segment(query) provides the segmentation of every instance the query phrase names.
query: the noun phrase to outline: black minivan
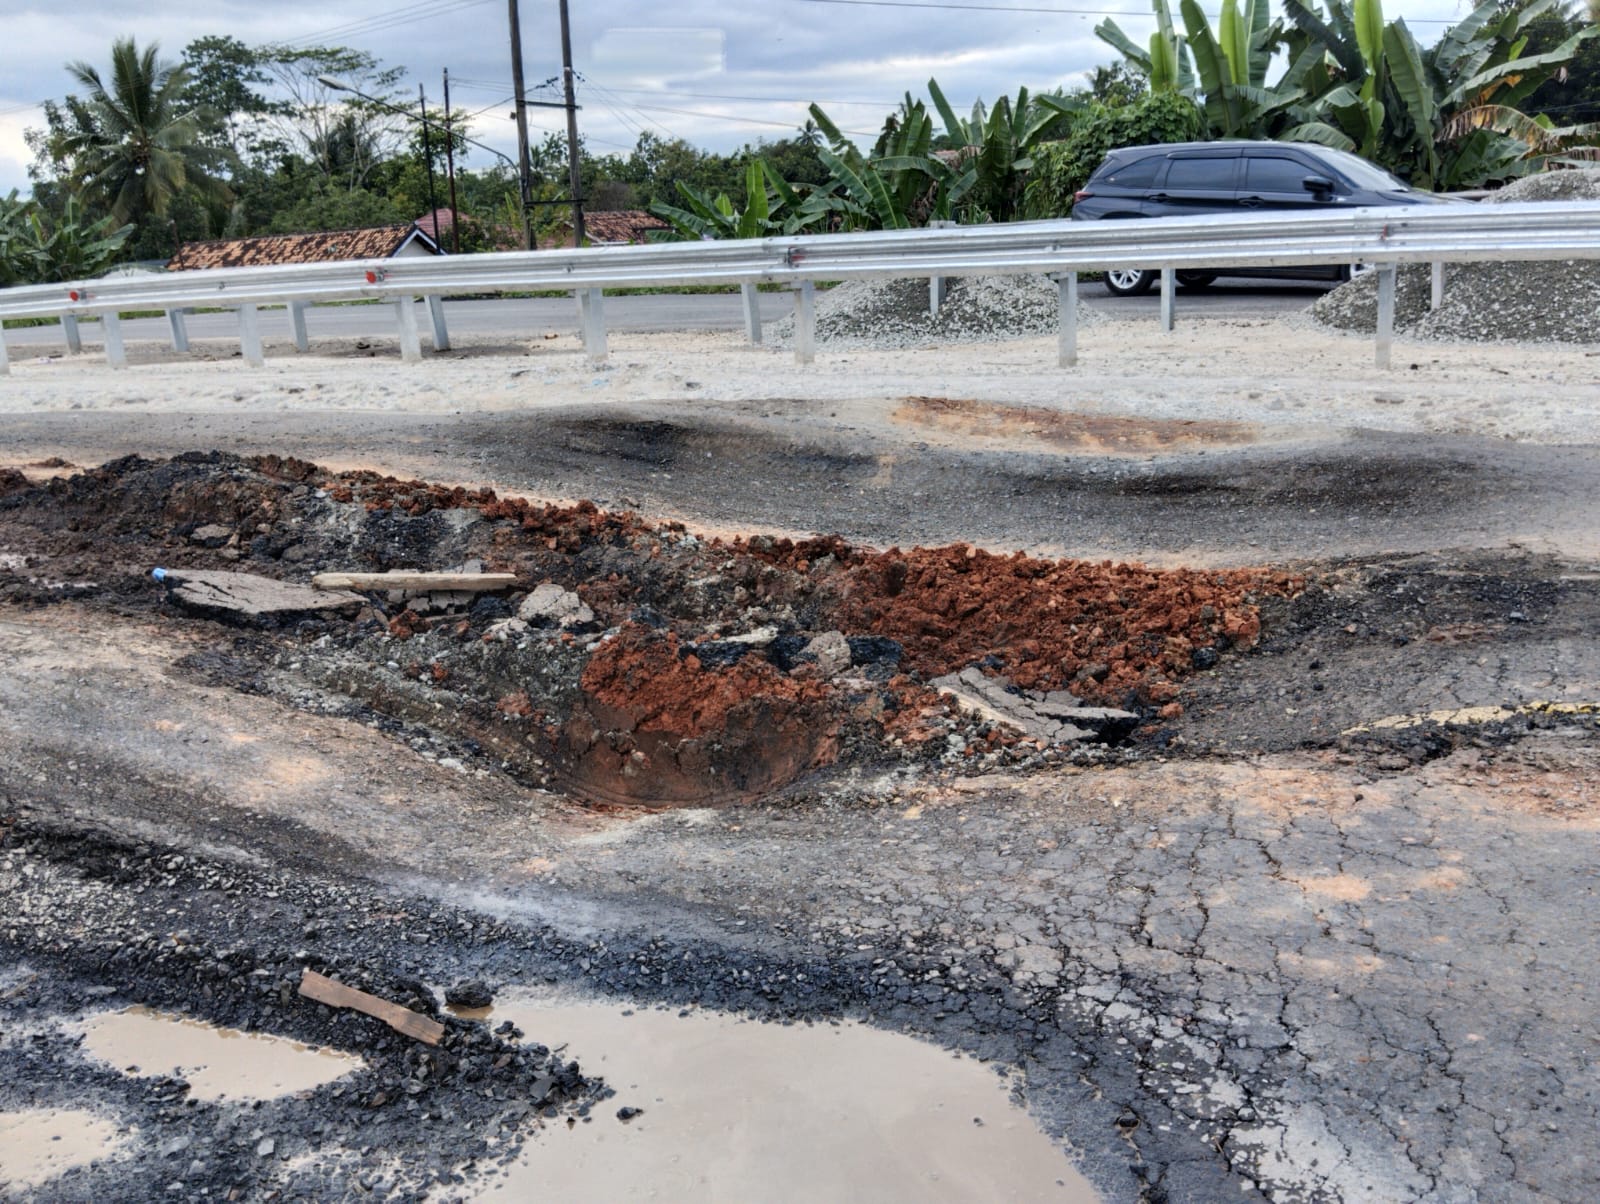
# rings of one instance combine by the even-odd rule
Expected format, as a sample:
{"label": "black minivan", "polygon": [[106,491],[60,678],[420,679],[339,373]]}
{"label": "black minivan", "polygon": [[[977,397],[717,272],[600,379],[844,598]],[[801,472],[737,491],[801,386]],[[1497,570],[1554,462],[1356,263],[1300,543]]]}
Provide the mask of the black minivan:
{"label": "black minivan", "polygon": [[[1414,189],[1368,161],[1348,152],[1314,144],[1261,141],[1221,141],[1138,146],[1112,150],[1075,197],[1072,220],[1128,219],[1244,212],[1253,209],[1296,210],[1444,203],[1446,198]],[[1176,273],[1179,284],[1202,288],[1220,275],[1333,280],[1349,279],[1348,265],[1319,266],[1188,271]],[[1160,274],[1152,270],[1126,269],[1106,272],[1105,282],[1112,294],[1133,295],[1147,291]]]}

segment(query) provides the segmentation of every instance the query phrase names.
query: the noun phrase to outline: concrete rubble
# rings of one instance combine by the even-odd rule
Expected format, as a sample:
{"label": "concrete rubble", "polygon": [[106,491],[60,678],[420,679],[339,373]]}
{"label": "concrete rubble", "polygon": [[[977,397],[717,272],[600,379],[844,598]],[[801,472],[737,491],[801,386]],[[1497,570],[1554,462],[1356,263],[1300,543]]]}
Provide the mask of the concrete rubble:
{"label": "concrete rubble", "polygon": [[1080,741],[1120,739],[1130,734],[1140,722],[1138,714],[1114,708],[1090,706],[1068,691],[1018,690],[1005,676],[988,676],[973,666],[931,680],[928,685],[954,700],[964,710],[996,724],[1014,729],[1024,736],[1051,744],[1068,744]]}

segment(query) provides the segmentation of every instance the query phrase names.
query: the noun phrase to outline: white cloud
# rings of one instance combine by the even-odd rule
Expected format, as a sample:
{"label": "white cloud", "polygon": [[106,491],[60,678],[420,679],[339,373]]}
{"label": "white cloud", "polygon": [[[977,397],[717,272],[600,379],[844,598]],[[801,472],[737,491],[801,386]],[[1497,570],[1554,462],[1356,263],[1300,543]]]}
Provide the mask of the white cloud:
{"label": "white cloud", "polygon": [[[1091,33],[1098,16],[879,7],[777,0],[731,5],[724,0],[680,0],[670,8],[654,0],[586,0],[571,7],[576,67],[595,85],[585,91],[580,124],[596,151],[627,149],[645,127],[724,151],[761,136],[779,137],[805,120],[805,102],[815,98],[846,128],[874,131],[907,90],[922,97],[928,76],[936,77],[958,111],[1024,84],[1034,89],[1082,83],[1082,73],[1117,56]],[[77,0],[69,10],[34,0],[7,0],[0,77],[13,100],[0,102],[0,190],[26,186],[20,129],[39,118],[5,110],[67,93],[71,82],[63,63],[78,58],[105,65],[113,37],[131,35],[142,45],[157,39],[165,57],[177,58],[189,40],[224,33],[251,44],[305,39],[366,49],[423,83],[436,103],[441,69],[450,68],[455,105],[466,110],[487,108],[475,125],[475,135],[509,153],[514,147],[504,0],[437,0],[427,9],[392,0],[344,0],[336,6],[304,0],[211,0],[205,5],[117,0]],[[521,0],[527,79],[537,82],[558,74],[560,65],[555,6],[543,0]],[[1456,0],[1390,0],[1386,16],[1459,18]],[[1153,23],[1146,0],[1097,0],[1093,6],[1125,12],[1119,22],[1140,41]],[[560,130],[564,120],[558,110],[532,110],[534,128]],[[1028,0],[1028,4],[1090,7],[1084,0]],[[1443,26],[1419,23],[1418,33],[1428,41]],[[413,11],[430,19],[397,21]],[[971,0],[976,4],[1004,5],[1008,0]],[[726,101],[717,95],[770,99]]]}

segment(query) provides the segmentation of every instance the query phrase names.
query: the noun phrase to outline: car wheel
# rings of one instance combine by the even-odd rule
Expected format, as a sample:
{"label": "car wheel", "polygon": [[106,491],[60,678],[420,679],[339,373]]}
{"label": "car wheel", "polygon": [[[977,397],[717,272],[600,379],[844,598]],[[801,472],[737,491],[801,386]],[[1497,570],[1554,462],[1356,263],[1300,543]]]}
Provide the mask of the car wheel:
{"label": "car wheel", "polygon": [[1187,289],[1202,289],[1212,284],[1217,278],[1216,273],[1185,271],[1176,272],[1176,280],[1179,285]]}
{"label": "car wheel", "polygon": [[1117,296],[1135,296],[1147,292],[1157,277],[1155,270],[1119,269],[1104,272],[1104,281],[1108,291]]}

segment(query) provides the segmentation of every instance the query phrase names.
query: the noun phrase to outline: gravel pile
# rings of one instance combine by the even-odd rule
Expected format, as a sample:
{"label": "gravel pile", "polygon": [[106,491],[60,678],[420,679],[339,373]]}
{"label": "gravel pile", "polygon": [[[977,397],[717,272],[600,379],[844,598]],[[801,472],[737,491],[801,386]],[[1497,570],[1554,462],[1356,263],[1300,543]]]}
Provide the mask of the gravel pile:
{"label": "gravel pile", "polygon": [[[1431,340],[1586,343],[1600,341],[1600,261],[1557,261],[1446,265],[1444,301],[1437,311],[1429,311],[1430,288],[1429,269],[1424,265],[1403,265],[1397,278],[1396,333]],[[1311,307],[1312,318],[1325,326],[1366,333],[1376,330],[1377,273],[1367,273],[1319,298]],[[1575,170],[1547,173],[1522,179],[1480,202],[1485,205],[1540,200],[1600,200],[1600,170]]]}
{"label": "gravel pile", "polygon": [[[893,348],[955,342],[978,342],[1053,334],[1058,328],[1058,296],[1055,284],[1044,277],[979,276],[950,279],[947,295],[936,316],[929,315],[929,289],[926,277],[870,282],[849,282],[816,296],[816,333],[818,345],[836,348]],[[792,314],[773,325],[773,341],[782,346],[792,342],[794,323]],[[1091,323],[1096,316],[1080,302],[1078,322]]]}

